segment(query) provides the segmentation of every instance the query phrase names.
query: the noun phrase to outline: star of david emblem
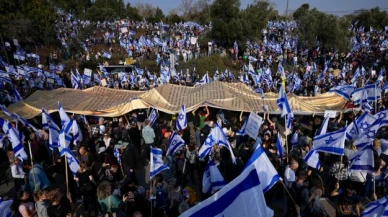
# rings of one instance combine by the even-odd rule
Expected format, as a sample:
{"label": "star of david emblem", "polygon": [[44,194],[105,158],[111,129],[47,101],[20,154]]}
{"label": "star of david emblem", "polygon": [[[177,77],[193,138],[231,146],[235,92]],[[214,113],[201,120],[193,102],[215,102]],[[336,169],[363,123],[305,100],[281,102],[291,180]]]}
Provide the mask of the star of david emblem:
{"label": "star of david emblem", "polygon": [[[386,118],[386,113],[383,112],[378,114],[378,119],[383,119]],[[381,121],[382,120],[380,120],[380,121]]]}
{"label": "star of david emblem", "polygon": [[180,120],[183,120],[184,119],[184,115],[182,114],[180,114],[179,117]]}
{"label": "star of david emblem", "polygon": [[70,165],[74,162],[74,158],[70,156],[68,158],[68,162]]}
{"label": "star of david emblem", "polygon": [[177,140],[173,140],[171,145],[174,146],[176,145],[178,141]]}
{"label": "star of david emblem", "polygon": [[356,134],[357,132],[358,131],[354,128],[352,128],[350,132],[352,134]]}
{"label": "star of david emblem", "polygon": [[343,87],[338,90],[340,91],[344,91],[348,88]]}
{"label": "star of david emblem", "polygon": [[153,156],[153,162],[157,162],[157,157],[155,156]]}
{"label": "star of david emblem", "polygon": [[367,137],[368,138],[374,138],[376,134],[375,130],[370,130],[366,133]]}
{"label": "star of david emblem", "polygon": [[205,141],[205,145],[210,146],[214,143],[215,140],[213,139],[212,135],[209,135]]}
{"label": "star of david emblem", "polygon": [[362,158],[359,156],[358,156],[354,158],[353,161],[358,161]]}
{"label": "star of david emblem", "polygon": [[337,140],[335,139],[334,139],[330,136],[328,140],[325,140],[326,144],[329,144]]}
{"label": "star of david emblem", "polygon": [[366,122],[365,122],[363,123],[362,123],[360,128],[364,130],[368,129],[370,126],[371,125]]}

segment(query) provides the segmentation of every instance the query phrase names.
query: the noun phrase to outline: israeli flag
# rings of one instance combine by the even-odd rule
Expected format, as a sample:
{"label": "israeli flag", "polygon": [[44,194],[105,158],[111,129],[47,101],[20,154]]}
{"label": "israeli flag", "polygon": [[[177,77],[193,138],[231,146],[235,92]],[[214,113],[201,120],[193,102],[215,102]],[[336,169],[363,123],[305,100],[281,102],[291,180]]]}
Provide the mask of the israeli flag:
{"label": "israeli flag", "polygon": [[206,73],[203,77],[198,83],[200,85],[206,84],[210,83],[210,79],[208,73]]}
{"label": "israeli flag", "polygon": [[277,153],[280,158],[281,158],[284,156],[284,152],[283,148],[284,150],[282,143],[282,139],[279,133],[278,131],[276,145],[277,149]]}
{"label": "israeli flag", "polygon": [[54,124],[53,126],[53,122],[49,122],[48,126],[49,136],[49,147],[52,151],[54,148],[58,148],[60,147],[59,142],[59,132],[55,127],[56,125]]}
{"label": "israeli flag", "polygon": [[298,144],[299,142],[298,133],[296,130],[291,138],[291,142],[292,146],[294,146]]}
{"label": "israeli flag", "polygon": [[186,128],[187,126],[187,117],[185,109],[185,105],[183,105],[182,104],[181,109],[177,118],[176,123],[176,127],[178,131],[180,131]]}
{"label": "israeli flag", "polygon": [[8,121],[1,118],[0,119],[0,126],[7,135],[12,145],[13,150],[16,157],[22,160],[27,160],[28,158],[28,156],[24,149],[23,144],[24,138],[23,140],[22,133],[20,132],[11,126],[11,125]]}
{"label": "israeli flag", "polygon": [[61,122],[62,127],[59,134],[59,142],[61,147],[63,148],[67,148],[69,145],[72,139],[72,138],[69,134],[72,128],[72,122],[71,120],[66,113],[59,102],[58,103],[59,111]]}
{"label": "israeli flag", "polygon": [[148,118],[150,121],[150,125],[152,126],[154,124],[158,117],[158,110],[154,108],[153,107],[150,113]]}
{"label": "israeli flag", "polygon": [[17,102],[23,100],[23,99],[15,87],[16,86],[13,86],[13,90],[15,102]]}
{"label": "israeli flag", "polygon": [[374,172],[374,160],[373,149],[372,145],[366,145],[366,146],[361,149],[360,149],[352,155],[351,155],[349,159],[350,163],[349,172],[365,172],[371,174]]}
{"label": "israeli flag", "polygon": [[18,121],[19,121],[27,128],[31,128],[39,137],[40,138],[44,137],[43,136],[42,133],[27,121],[27,120],[20,116],[15,113],[14,114]]}
{"label": "israeli flag", "polygon": [[364,88],[360,88],[353,91],[352,96],[353,104],[358,105],[362,103],[363,101],[367,101],[367,94],[365,89]]}
{"label": "israeli flag", "polygon": [[381,88],[378,87],[376,83],[375,84],[367,85],[363,88],[366,90],[367,94],[367,98],[369,102],[374,102],[381,99]]}
{"label": "israeli flag", "polygon": [[60,155],[62,156],[66,155],[68,164],[68,166],[74,175],[75,174],[76,174],[79,169],[80,169],[79,162],[70,149],[66,148],[64,148],[60,147]]}
{"label": "israeli flag", "polygon": [[345,139],[346,127],[345,127],[340,130],[333,132],[321,135],[314,137],[312,150],[316,150],[316,151],[328,153],[336,155],[343,155],[344,153],[344,145]]}
{"label": "israeli flag", "polygon": [[218,169],[217,165],[212,161],[214,160],[209,160],[204,172],[202,184],[202,192],[205,193],[212,193],[212,194],[226,185],[226,183],[222,175]]}
{"label": "israeli flag", "polygon": [[281,180],[281,178],[266,154],[264,149],[262,146],[258,146],[256,150],[253,153],[250,158],[246,163],[245,168],[244,166],[244,171],[249,170],[250,166],[253,165],[256,169],[256,171],[261,181],[261,185],[263,193],[266,193],[274,184],[280,180]]}
{"label": "israeli flag", "polygon": [[318,169],[320,169],[321,165],[320,164],[319,157],[319,153],[315,150],[310,150],[307,154],[305,158],[304,159],[304,160],[307,164],[308,165],[313,168]]}
{"label": "israeli flag", "polygon": [[354,82],[358,80],[357,79],[361,76],[360,72],[361,73],[359,68],[357,68],[356,72],[354,74],[352,79],[351,80],[352,83],[356,83]]}
{"label": "israeli flag", "polygon": [[168,150],[167,151],[166,155],[171,155],[175,154],[177,150],[185,145],[186,145],[183,139],[174,131],[171,136],[169,142]]}
{"label": "israeli flag", "polygon": [[45,129],[49,129],[49,126],[51,126],[58,131],[60,131],[60,129],[56,124],[52,118],[47,111],[43,108],[42,109],[42,128]]}
{"label": "israeli flag", "polygon": [[3,217],[12,217],[12,213],[10,209],[11,205],[13,204],[13,200],[6,200],[4,201],[1,197],[0,199],[0,216]]}
{"label": "israeli flag", "polygon": [[74,119],[72,122],[73,139],[74,138],[73,144],[75,145],[79,144],[82,140],[82,134],[80,130],[79,126],[76,120]]}
{"label": "israeli flag", "polygon": [[352,123],[347,126],[346,133],[346,139],[349,140],[353,140],[357,139],[360,135],[360,130],[356,121],[353,121]]}
{"label": "israeli flag", "polygon": [[110,53],[106,51],[103,52],[103,57],[109,59],[111,59],[111,53]]}
{"label": "israeli flag", "polygon": [[285,92],[285,88],[284,83],[283,83],[279,91],[277,102],[277,106],[278,106],[281,112],[281,116],[282,118],[286,115],[287,115],[286,120],[286,129],[290,130],[292,121],[294,119],[294,115],[293,114],[287,98],[287,96]]}
{"label": "israeli flag", "polygon": [[71,78],[72,88],[75,89],[79,89],[79,80],[71,71]]}
{"label": "israeli flag", "polygon": [[5,105],[0,105],[1,110],[5,113],[3,114],[5,114],[9,117],[14,120],[17,120],[17,117],[9,112],[6,108]]}
{"label": "israeli flag", "polygon": [[[361,217],[388,217],[388,196],[386,196],[379,199],[368,204],[365,209],[361,214]],[[388,31],[388,26],[386,28]]]}
{"label": "israeli flag", "polygon": [[326,133],[327,131],[328,124],[329,120],[329,116],[327,115],[324,119],[323,123],[321,127],[317,133],[316,135],[322,135]]}
{"label": "israeli flag", "polygon": [[263,182],[254,167],[250,167],[235,179],[212,196],[204,201],[201,202],[192,208],[183,213],[180,217],[201,217],[205,216],[222,217],[228,216],[249,217],[255,216],[266,217],[271,217],[275,214],[266,206],[264,195],[260,188],[262,188]]}
{"label": "israeli flag", "polygon": [[249,118],[250,117],[247,117],[243,125],[240,130],[236,132],[236,136],[237,135],[243,136],[246,135],[246,131],[245,133],[247,123]]}
{"label": "israeli flag", "polygon": [[150,179],[152,179],[159,173],[164,170],[169,169],[169,167],[165,165],[164,165],[162,156],[163,152],[161,149],[151,147],[151,154],[150,159],[151,157],[150,168]]}
{"label": "israeli flag", "polygon": [[352,93],[354,92],[355,88],[354,86],[347,85],[343,85],[341,86],[337,86],[330,89],[329,92],[333,92],[340,96],[342,96],[344,99],[349,100]]}
{"label": "israeli flag", "polygon": [[379,123],[380,127],[387,126],[388,126],[388,109],[384,109],[386,110],[383,110],[374,115],[375,118],[377,118],[377,122]]}
{"label": "israeli flag", "polygon": [[115,146],[113,152],[115,157],[116,157],[118,163],[121,164],[121,160],[119,151]]}
{"label": "israeli flag", "polygon": [[370,137],[375,136],[377,131],[378,130],[380,126],[379,122],[381,121],[377,119],[377,118],[370,114],[366,112],[364,112],[359,119],[356,120],[356,124],[357,123],[361,133],[366,135],[370,134]]}

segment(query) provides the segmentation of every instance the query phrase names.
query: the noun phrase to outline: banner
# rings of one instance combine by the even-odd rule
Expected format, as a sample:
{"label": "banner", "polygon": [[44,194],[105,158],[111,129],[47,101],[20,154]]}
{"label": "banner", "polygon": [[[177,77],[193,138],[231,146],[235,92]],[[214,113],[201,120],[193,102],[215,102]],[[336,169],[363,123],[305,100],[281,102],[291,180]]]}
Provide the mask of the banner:
{"label": "banner", "polygon": [[253,112],[251,112],[248,119],[245,131],[247,135],[248,135],[255,140],[257,139],[257,137],[258,133],[263,121],[263,118]]}
{"label": "banner", "polygon": [[[97,86],[83,90],[79,90],[64,88],[56,89],[49,91],[43,91],[37,90],[28,98],[9,106],[9,111],[17,113],[27,120],[41,114],[42,106],[52,112],[56,111],[58,100],[69,113],[108,117],[116,117],[127,113],[135,109],[143,109],[152,107],[168,114],[175,114],[179,112],[182,104],[186,105],[186,112],[190,112],[197,108],[204,106],[233,111],[242,111],[249,112],[254,110],[263,113],[263,105],[268,106],[268,113],[273,114],[279,114],[279,109],[276,102],[278,96],[274,93],[265,93],[265,101],[261,100],[261,95],[254,92],[247,85],[240,83],[228,83],[215,81],[199,86],[191,87],[169,84],[165,84],[147,91],[133,91],[117,89],[112,89],[100,86]],[[295,115],[324,115],[325,111],[341,111],[347,101],[334,93],[325,93],[314,97],[303,97],[292,94],[288,94],[289,103]],[[106,85],[106,80],[101,79],[102,86]],[[7,118],[1,114],[0,117]]]}
{"label": "banner", "polygon": [[85,68],[84,71],[84,75],[86,75],[90,77],[92,77],[92,70],[90,69]]}

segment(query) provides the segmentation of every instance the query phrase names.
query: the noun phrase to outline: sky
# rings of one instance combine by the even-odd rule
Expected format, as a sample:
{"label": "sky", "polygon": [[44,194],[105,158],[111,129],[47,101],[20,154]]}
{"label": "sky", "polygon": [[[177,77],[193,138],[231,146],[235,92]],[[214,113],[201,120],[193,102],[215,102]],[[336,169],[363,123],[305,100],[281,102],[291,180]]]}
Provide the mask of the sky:
{"label": "sky", "polygon": [[[388,0],[289,0],[289,13],[292,13],[292,10],[295,10],[303,4],[305,3],[309,3],[311,8],[315,7],[322,11],[332,13],[339,16],[351,13],[356,10],[363,9],[369,9],[378,6],[382,9],[388,10]],[[135,3],[148,3],[157,6],[162,9],[165,14],[170,12],[170,10],[178,7],[181,1],[182,0],[123,0],[126,2],[130,2],[132,6],[137,4]],[[276,9],[278,10],[280,14],[285,14],[286,8],[287,0],[269,0],[274,4]],[[244,9],[248,3],[249,4],[253,2],[253,0],[241,0],[242,6]]]}

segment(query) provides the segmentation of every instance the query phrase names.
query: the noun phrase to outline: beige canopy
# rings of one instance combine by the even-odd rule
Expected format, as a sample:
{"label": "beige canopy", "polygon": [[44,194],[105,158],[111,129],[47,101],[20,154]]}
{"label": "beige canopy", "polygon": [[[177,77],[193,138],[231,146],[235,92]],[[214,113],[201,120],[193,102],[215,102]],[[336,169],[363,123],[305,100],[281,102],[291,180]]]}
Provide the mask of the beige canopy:
{"label": "beige canopy", "polygon": [[[187,112],[205,105],[216,108],[220,108],[228,110],[249,112],[253,110],[263,112],[263,105],[267,105],[270,113],[274,114],[279,113],[279,109],[276,104],[277,94],[268,92],[263,100],[259,94],[254,92],[243,83],[228,83],[215,81],[205,85],[194,87],[190,87],[168,84],[146,91],[133,91],[113,89],[98,86],[83,90],[79,90],[63,88],[47,91],[37,91],[28,98],[24,100],[9,106],[8,110],[29,119],[41,114],[41,108],[47,109],[50,113],[58,110],[58,101],[68,113],[72,113],[108,117],[116,117],[127,113],[136,109],[153,107],[161,111],[172,114],[178,113],[181,105],[185,104]],[[341,97],[333,93],[326,93],[313,97],[302,97],[292,94],[288,94],[288,99],[294,114],[305,115],[314,114],[321,115],[327,110],[342,110],[346,101]],[[3,113],[0,117],[7,118]]]}

